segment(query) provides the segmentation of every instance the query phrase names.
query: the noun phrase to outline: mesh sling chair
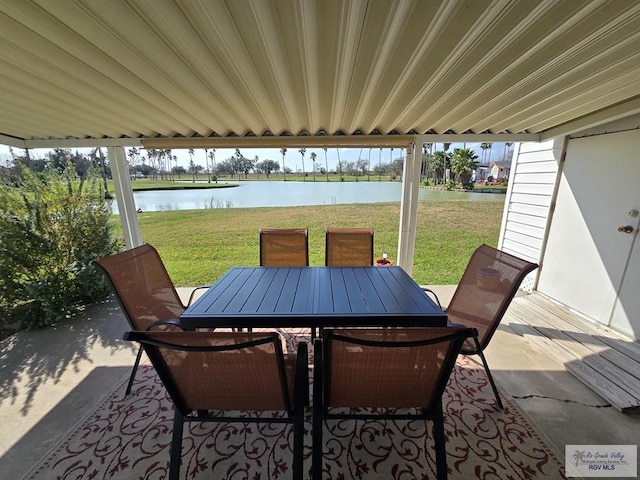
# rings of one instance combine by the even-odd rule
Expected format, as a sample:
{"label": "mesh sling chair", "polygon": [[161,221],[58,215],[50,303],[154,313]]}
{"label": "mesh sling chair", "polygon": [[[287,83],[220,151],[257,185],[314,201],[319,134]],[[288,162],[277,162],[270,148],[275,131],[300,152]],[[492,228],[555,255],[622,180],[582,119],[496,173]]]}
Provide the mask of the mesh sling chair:
{"label": "mesh sling chair", "polygon": [[[156,249],[148,243],[141,246],[95,261],[95,265],[104,272],[132,329],[138,330],[161,329],[180,329],[179,317],[186,308],[180,298]],[[142,354],[143,349],[139,348],[126,391],[126,395],[130,393],[133,382]],[[196,291],[207,286],[200,286],[193,291],[189,299],[190,304]]]}
{"label": "mesh sling chair", "polygon": [[[322,479],[323,469],[323,424],[326,419],[358,419],[433,420],[433,433],[435,442],[437,479],[446,479],[447,474],[442,396],[463,342],[474,333],[471,329],[460,327],[357,329],[323,330],[323,339],[314,342],[313,421],[313,448],[312,471],[314,480]],[[343,407],[350,408],[366,407],[368,413],[353,412],[344,413]],[[414,413],[395,412],[391,409],[415,408]],[[339,414],[331,410],[340,407]]]}
{"label": "mesh sling chair", "polygon": [[289,229],[273,228],[262,228],[260,232],[260,266],[269,266],[300,267],[309,265],[308,240],[308,228],[293,228]]}
{"label": "mesh sling chair", "polygon": [[369,266],[373,265],[374,242],[374,232],[372,228],[343,228],[329,227],[326,229],[325,256],[325,266]]}
{"label": "mesh sling chair", "polygon": [[[532,271],[538,268],[537,264],[528,262],[512,255],[483,244],[475,250],[469,262],[446,310],[449,323],[475,328],[479,334],[465,342],[461,351],[463,355],[479,355],[494,393],[499,409],[504,408],[483,351],[488,345],[511,301],[517,292],[523,279]],[[434,296],[439,305],[440,301],[433,291],[425,287],[425,291]]]}
{"label": "mesh sling chair", "polygon": [[[297,355],[283,355],[281,341],[276,333],[218,332],[134,332],[126,332],[123,339],[139,342],[146,352],[175,405],[169,479],[177,480],[179,476],[184,422],[288,423],[293,425],[293,478],[297,480],[303,477],[304,406],[308,404],[309,385],[307,344],[303,341],[298,344]],[[284,416],[258,416],[253,413],[277,411],[287,412]],[[241,416],[223,415],[224,411],[239,411],[252,411],[251,415]]]}

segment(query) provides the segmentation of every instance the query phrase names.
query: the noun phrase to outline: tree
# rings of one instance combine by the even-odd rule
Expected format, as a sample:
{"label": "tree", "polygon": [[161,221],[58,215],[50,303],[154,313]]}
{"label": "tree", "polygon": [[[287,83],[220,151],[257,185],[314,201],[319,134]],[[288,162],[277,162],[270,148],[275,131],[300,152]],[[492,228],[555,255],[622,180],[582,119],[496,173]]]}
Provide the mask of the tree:
{"label": "tree", "polygon": [[447,168],[449,168],[449,166],[451,155],[441,150],[435,152],[430,159],[432,169],[434,173],[434,179],[436,183],[440,183],[441,179],[443,184],[446,179],[445,177]]}
{"label": "tree", "polygon": [[489,163],[487,157],[487,150],[490,150],[492,144],[488,143],[481,143],[482,155],[481,160],[483,165],[485,165]]}
{"label": "tree", "polygon": [[[443,143],[443,149],[445,153],[445,156],[449,161],[451,157],[450,155],[452,154],[448,154],[448,151],[451,145],[451,143]],[[445,180],[448,180],[448,171],[451,169],[447,161],[447,165],[445,166],[445,170],[444,175],[445,173]]]}
{"label": "tree", "polygon": [[285,166],[285,157],[287,150],[287,149],[283,147],[283,148],[280,149],[280,152],[282,156],[282,166],[283,176],[283,180],[286,181],[286,176],[287,170]]}
{"label": "tree", "polygon": [[172,168],[172,174],[176,174],[178,175],[178,179],[181,179],[181,175],[187,173],[187,170],[182,166],[176,166]]}
{"label": "tree", "polygon": [[301,153],[302,163],[303,177],[303,181],[306,181],[306,176],[304,158],[305,158],[306,148],[300,148],[299,151],[300,155]]}
{"label": "tree", "polygon": [[466,148],[461,149],[459,148],[455,148],[451,160],[451,171],[456,175],[456,180],[466,186],[470,185],[473,174],[478,167],[477,156],[473,150]]}
{"label": "tree", "polygon": [[[101,174],[103,182],[104,193],[105,199],[111,199],[112,197],[108,190],[107,173],[106,161],[99,146],[91,151],[90,156],[99,170]],[[130,150],[129,156],[133,156],[131,150],[135,150],[134,155],[138,157],[139,153],[138,150],[134,148]]]}
{"label": "tree", "polygon": [[70,160],[61,168],[50,168],[38,174],[23,167],[19,192],[13,187],[0,185],[0,315],[1,329],[11,331],[20,328],[38,328],[53,324],[81,307],[106,297],[110,290],[103,277],[92,264],[92,260],[114,254],[119,248],[113,229],[110,206],[105,199],[100,175],[96,168],[90,168],[86,178],[79,178]]}
{"label": "tree", "polygon": [[504,147],[503,160],[508,160],[508,154],[511,146],[513,146],[513,142],[505,142]]}
{"label": "tree", "polygon": [[428,179],[428,163],[429,149],[432,144],[423,144],[423,149],[421,158],[420,181],[424,179]]}
{"label": "tree", "polygon": [[196,178],[195,177],[197,170],[191,167],[195,167],[195,164],[193,159],[194,153],[194,149],[189,149],[188,151],[189,157],[190,155],[189,169],[193,176],[192,178],[192,182],[195,183]]}
{"label": "tree", "polygon": [[215,153],[216,149],[211,149],[211,152],[209,152],[210,159],[212,160],[213,170],[213,174],[215,182],[216,183],[218,183],[218,177],[216,161],[215,157]]}
{"label": "tree", "polygon": [[209,166],[209,158],[208,149],[206,148],[204,149],[205,153],[205,161],[206,171],[207,175],[208,183],[211,183],[210,169]]}
{"label": "tree", "polygon": [[401,176],[403,171],[404,165],[404,158],[402,157],[396,158],[398,159],[393,160],[389,166],[389,171],[390,175],[394,180],[396,176]]}
{"label": "tree", "polygon": [[379,163],[378,165],[374,166],[373,171],[374,175],[378,175],[380,181],[382,175],[386,175],[388,172],[388,165],[386,164]]}
{"label": "tree", "polygon": [[[357,173],[361,173],[363,176],[366,175],[368,166],[368,162],[367,160],[363,158],[359,158],[356,163],[356,169]],[[357,181],[357,176],[356,179]]]}
{"label": "tree", "polygon": [[272,172],[279,172],[280,166],[277,161],[271,160],[264,160],[256,164],[256,169],[260,172],[264,173],[268,179]]}
{"label": "tree", "polygon": [[325,170],[327,181],[328,183],[329,181],[329,172],[328,165],[327,152],[327,148],[325,147],[323,147],[325,159]]}
{"label": "tree", "polygon": [[157,173],[160,169],[160,160],[159,162],[160,155],[160,151],[156,149],[149,149],[147,152],[147,156],[149,160],[150,165],[153,177],[155,180],[157,177]]}
{"label": "tree", "polygon": [[195,164],[193,160],[193,158],[191,158],[189,162],[189,166],[188,171],[192,176],[192,183],[195,183],[195,178],[197,173],[197,169]]}
{"label": "tree", "polygon": [[313,180],[315,183],[316,179],[316,162],[317,154],[314,152],[313,151],[310,155],[312,162]]}

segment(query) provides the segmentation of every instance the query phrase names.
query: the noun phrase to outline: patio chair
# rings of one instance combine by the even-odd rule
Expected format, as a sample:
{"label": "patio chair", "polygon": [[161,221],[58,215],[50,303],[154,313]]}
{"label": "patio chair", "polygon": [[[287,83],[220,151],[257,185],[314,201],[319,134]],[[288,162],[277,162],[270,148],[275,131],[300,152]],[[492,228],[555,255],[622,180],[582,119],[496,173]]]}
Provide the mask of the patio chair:
{"label": "patio chair", "polygon": [[308,228],[293,228],[289,229],[277,228],[262,228],[260,231],[260,266],[277,266],[294,267],[309,266],[308,240]]}
{"label": "patio chair", "polygon": [[325,258],[325,266],[369,266],[373,265],[374,242],[374,232],[372,228],[343,228],[329,227],[326,229]]}
{"label": "patio chair", "polygon": [[434,327],[427,328],[352,329],[324,330],[322,339],[314,342],[313,423],[312,475],[314,480],[321,480],[323,471],[323,427],[325,420],[359,419],[428,420],[433,421],[437,479],[447,479],[447,473],[442,396],[463,342],[473,334],[472,329],[460,327]]}
{"label": "patio chair", "polygon": [[[475,250],[469,262],[446,310],[449,323],[475,328],[479,334],[466,342],[460,353],[466,355],[479,355],[492,388],[499,408],[503,407],[497,388],[492,376],[485,356],[483,352],[488,345],[511,301],[516,294],[523,279],[532,271],[538,268],[537,264],[528,262],[498,249],[483,244]],[[426,292],[432,295],[440,306],[438,296],[431,289],[423,288]]]}
{"label": "patio chair", "polygon": [[[137,330],[162,329],[181,329],[179,319],[186,307],[182,302],[156,249],[149,243],[93,262],[107,277],[125,316],[131,328]],[[126,391],[126,395],[130,393],[134,379],[142,354],[142,348],[139,348]],[[192,302],[195,292],[200,289],[209,287],[204,285],[198,287],[191,292],[188,305]]]}
{"label": "patio chair", "polygon": [[[297,480],[303,477],[304,406],[308,404],[308,393],[309,385],[307,343],[299,342],[297,355],[284,355],[279,337],[276,333],[220,332],[126,332],[123,339],[139,342],[146,352],[175,405],[170,460],[169,480],[179,479],[184,422],[286,423],[293,424],[293,478]],[[254,415],[255,412],[285,411],[285,415]],[[251,415],[237,415],[238,410],[251,411]]]}

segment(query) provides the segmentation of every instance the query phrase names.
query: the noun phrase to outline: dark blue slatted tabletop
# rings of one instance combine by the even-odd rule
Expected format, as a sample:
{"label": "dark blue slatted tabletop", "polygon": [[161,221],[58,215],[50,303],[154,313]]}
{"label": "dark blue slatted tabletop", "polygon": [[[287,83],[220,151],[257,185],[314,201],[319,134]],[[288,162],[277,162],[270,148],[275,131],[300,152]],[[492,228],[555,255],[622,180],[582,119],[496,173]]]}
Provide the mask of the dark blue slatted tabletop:
{"label": "dark blue slatted tabletop", "polygon": [[234,267],[227,272],[181,315],[181,322],[186,329],[224,327],[296,327],[375,326],[446,326],[446,314],[428,297],[408,274],[401,267]]}

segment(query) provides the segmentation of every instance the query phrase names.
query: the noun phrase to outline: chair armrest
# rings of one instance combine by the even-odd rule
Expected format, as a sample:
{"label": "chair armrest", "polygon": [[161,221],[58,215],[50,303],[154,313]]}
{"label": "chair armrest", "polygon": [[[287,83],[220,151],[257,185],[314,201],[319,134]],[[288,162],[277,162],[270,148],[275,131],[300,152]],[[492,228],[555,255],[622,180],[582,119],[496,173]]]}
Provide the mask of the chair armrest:
{"label": "chair armrest", "polygon": [[187,306],[190,306],[193,300],[193,298],[195,294],[198,290],[205,289],[206,289],[212,286],[211,284],[207,285],[202,285],[194,288],[192,291],[188,300]]}
{"label": "chair armrest", "polygon": [[422,290],[428,295],[432,296],[440,308],[442,308],[442,306],[439,299],[437,295],[434,291],[430,289],[425,287],[421,287]]}
{"label": "chair armrest", "polygon": [[159,320],[154,322],[146,328],[147,332],[155,327],[165,325],[171,325],[176,327],[180,329],[180,330],[184,330],[180,323],[180,319],[168,319],[164,320]]}

